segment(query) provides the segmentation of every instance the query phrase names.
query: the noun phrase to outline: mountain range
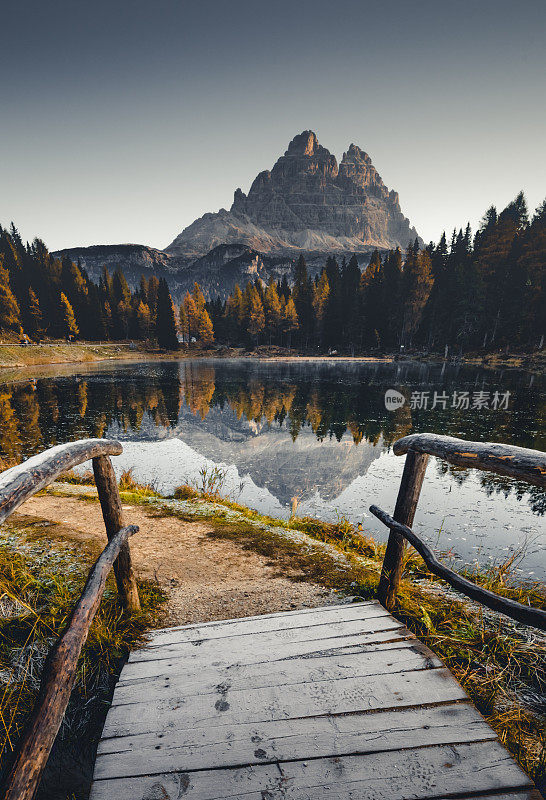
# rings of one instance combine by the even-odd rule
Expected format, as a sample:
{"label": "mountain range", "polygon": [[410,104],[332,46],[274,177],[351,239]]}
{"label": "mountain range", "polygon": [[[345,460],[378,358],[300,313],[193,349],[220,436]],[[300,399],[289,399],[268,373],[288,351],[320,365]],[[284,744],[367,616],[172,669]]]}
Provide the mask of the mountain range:
{"label": "mountain range", "polygon": [[374,249],[404,248],[419,235],[401,211],[398,194],[386,187],[368,155],[355,144],[351,144],[338,164],[335,156],[319,143],[315,132],[307,130],[294,137],[285,152],[270,169],[259,172],[246,195],[240,188],[236,189],[231,209],[205,214],[187,227],[163,250],[135,244],[105,245],[72,248],[59,251],[54,255],[68,255],[86,268],[92,278],[97,279],[103,266],[122,269],[131,285],[135,286],[141,274],[165,276],[176,298],[197,280],[210,295],[224,295],[232,290],[236,282],[243,283],[254,277],[266,279],[289,274],[298,255],[303,254],[312,270],[319,271],[328,255],[345,256],[355,255],[364,263]]}

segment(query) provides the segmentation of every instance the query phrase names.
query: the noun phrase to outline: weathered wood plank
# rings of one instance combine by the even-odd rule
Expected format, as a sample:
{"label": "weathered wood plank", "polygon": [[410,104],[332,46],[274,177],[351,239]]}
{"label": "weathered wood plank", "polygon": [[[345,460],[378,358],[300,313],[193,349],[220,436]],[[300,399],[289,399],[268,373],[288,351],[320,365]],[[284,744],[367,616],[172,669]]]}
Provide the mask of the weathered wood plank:
{"label": "weathered wood plank", "polygon": [[118,684],[112,702],[113,706],[139,702],[145,697],[146,702],[169,699],[175,697],[215,693],[219,684],[228,686],[232,689],[254,689],[291,684],[336,680],[342,678],[389,674],[442,667],[442,662],[420,642],[400,642],[398,649],[391,649],[378,652],[322,656],[311,660],[302,659],[217,667],[207,666],[198,671],[183,666],[174,675],[128,684]]}
{"label": "weathered wood plank", "polygon": [[213,620],[205,622],[191,623],[183,625],[159,629],[150,632],[150,641],[154,641],[156,636],[160,636],[165,632],[190,630],[200,628],[205,629],[230,625],[236,625],[250,621],[274,619],[280,617],[290,617],[311,614],[330,612],[336,612],[353,607],[360,608],[364,606],[377,606],[381,604],[376,600],[366,600],[348,604],[337,603],[319,607],[309,607],[286,611],[272,612],[272,613],[233,618],[228,620]]}
{"label": "weathered wood plank", "polygon": [[31,800],[35,793],[65,712],[76,676],[76,666],[83,646],[103,595],[107,577],[114,562],[127,539],[139,529],[135,525],[120,530],[110,541],[91,569],[83,591],[71,614],[64,631],[50,651],[44,665],[38,697],[17,747],[12,767],[2,787],[2,800]]}
{"label": "weathered wood plank", "polygon": [[62,473],[80,464],[97,456],[106,455],[118,455],[123,451],[120,442],[97,438],[95,439],[86,439],[56,446],[30,458],[20,464],[5,471],[0,474],[0,524],[27,499],[55,480]]}
{"label": "weathered wood plank", "polygon": [[360,755],[353,755],[323,759],[309,759],[229,769],[215,769],[191,772],[186,770],[168,774],[94,781],[90,800],[152,800],[156,798],[167,800],[183,797],[188,800],[226,800],[231,797],[248,800],[380,800],[424,800],[488,793],[528,789],[530,782],[498,742],[489,741],[466,744],[444,745]]}
{"label": "weathered wood plank", "polygon": [[140,733],[151,733],[186,727],[201,727],[211,725],[228,725],[322,715],[332,715],[419,705],[453,702],[468,698],[446,668],[389,675],[371,676],[365,680],[351,678],[249,690],[232,690],[226,685],[218,685],[216,694],[188,696],[181,694],[178,698],[168,701],[144,702],[111,707],[103,731],[103,738]]}
{"label": "weathered wood plank", "polygon": [[313,613],[305,613],[269,616],[265,618],[256,617],[246,620],[232,620],[212,626],[195,626],[191,628],[179,628],[165,629],[155,632],[150,638],[146,648],[161,647],[177,643],[189,642],[197,640],[207,640],[238,636],[248,636],[256,633],[260,633],[326,625],[360,619],[375,619],[389,616],[389,612],[378,603],[360,603],[343,606],[329,607],[322,609],[318,609]]}
{"label": "weathered wood plank", "polygon": [[162,733],[102,740],[99,747],[94,776],[95,780],[170,772],[229,767],[242,765],[271,763],[286,760],[327,757],[369,753],[417,747],[495,739],[495,734],[471,705],[461,704],[375,713],[358,713],[333,717],[319,717],[227,726],[172,730]]}
{"label": "weathered wood plank", "polygon": [[546,452],[498,443],[490,443],[472,442],[452,437],[426,433],[420,433],[403,437],[394,443],[393,450],[396,455],[403,455],[411,450],[419,453],[431,455],[458,466],[478,469],[512,477],[542,487],[546,487]]}
{"label": "weathered wood plank", "polygon": [[144,648],[131,653],[129,664],[141,661],[152,661],[176,658],[183,658],[194,648],[199,647],[201,653],[208,652],[218,653],[228,651],[232,653],[243,653],[246,648],[267,647],[273,648],[284,643],[296,641],[325,640],[331,637],[380,631],[393,630],[404,626],[388,614],[369,619],[356,620],[280,630],[261,632],[245,635],[226,636],[221,638],[181,642],[159,648]]}
{"label": "weathered wood plank", "polygon": [[187,651],[184,658],[128,662],[123,669],[119,684],[124,685],[153,678],[172,677],[184,671],[190,671],[194,674],[213,665],[217,668],[226,668],[235,664],[268,664],[301,658],[309,662],[318,657],[356,653],[368,653],[380,650],[398,647],[401,642],[410,641],[417,642],[416,637],[404,627],[385,631],[365,633],[299,642],[288,642],[277,644],[273,650],[262,643],[253,646],[249,643],[244,650],[217,652],[211,649],[196,646]]}

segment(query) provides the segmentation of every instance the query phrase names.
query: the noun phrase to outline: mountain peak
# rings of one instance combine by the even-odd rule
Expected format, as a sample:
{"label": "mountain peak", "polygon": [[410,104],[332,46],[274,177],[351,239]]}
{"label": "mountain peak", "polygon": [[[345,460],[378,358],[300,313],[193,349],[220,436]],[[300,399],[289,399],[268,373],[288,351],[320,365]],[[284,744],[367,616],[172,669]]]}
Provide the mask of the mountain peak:
{"label": "mountain peak", "polygon": [[342,162],[352,162],[363,161],[368,164],[371,164],[371,160],[368,154],[355,144],[351,143],[348,149],[348,151],[343,154]]}
{"label": "mountain peak", "polygon": [[316,134],[310,130],[306,130],[297,135],[291,140],[285,153],[285,156],[311,156],[315,155],[318,149],[323,149],[319,144]]}
{"label": "mountain peak", "polygon": [[167,253],[186,259],[199,257],[221,244],[241,244],[263,254],[292,259],[299,254],[366,253],[375,248],[403,248],[418,235],[401,212],[397,194],[386,187],[367,153],[352,142],[339,164],[333,154],[320,144],[314,130],[304,130],[291,140],[288,147],[271,168],[261,171],[254,180],[247,194],[237,188],[230,212],[222,210],[216,214],[206,214],[186,228],[167,249]]}

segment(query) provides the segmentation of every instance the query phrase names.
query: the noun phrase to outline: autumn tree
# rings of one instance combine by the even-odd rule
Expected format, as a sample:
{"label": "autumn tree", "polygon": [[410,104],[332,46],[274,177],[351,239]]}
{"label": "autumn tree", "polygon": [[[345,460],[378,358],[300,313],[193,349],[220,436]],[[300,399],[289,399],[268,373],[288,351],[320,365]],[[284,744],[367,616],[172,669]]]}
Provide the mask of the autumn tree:
{"label": "autumn tree", "polygon": [[64,337],[69,338],[77,336],[79,331],[72,306],[65,294],[61,292],[60,296],[59,311],[60,329]]}
{"label": "autumn tree", "polygon": [[22,330],[21,326],[19,305],[11,289],[8,270],[3,267],[3,257],[0,255],[0,330],[5,331],[10,331],[19,335]]}
{"label": "autumn tree", "polygon": [[287,334],[288,342],[288,347],[290,350],[292,333],[298,330],[299,322],[294,302],[292,297],[289,297],[288,301],[282,306],[282,319],[281,323],[283,331]]}

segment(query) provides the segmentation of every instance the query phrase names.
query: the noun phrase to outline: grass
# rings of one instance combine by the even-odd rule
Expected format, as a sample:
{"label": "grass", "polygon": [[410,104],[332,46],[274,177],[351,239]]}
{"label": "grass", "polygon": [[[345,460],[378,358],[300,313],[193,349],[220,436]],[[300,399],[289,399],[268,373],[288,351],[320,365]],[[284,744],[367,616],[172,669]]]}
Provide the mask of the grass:
{"label": "grass", "polygon": [[[26,718],[35,700],[45,656],[66,622],[73,605],[82,590],[88,572],[98,553],[62,540],[47,523],[21,524],[9,522],[0,531],[0,770],[5,770]],[[79,662],[76,682],[68,709],[44,776],[38,797],[77,799],[87,797],[95,751],[115,679],[129,650],[141,641],[144,631],[152,625],[165,597],[157,585],[150,582],[139,582],[139,589],[143,612],[128,619],[119,607],[114,580],[111,576],[100,608],[93,623]]]}

